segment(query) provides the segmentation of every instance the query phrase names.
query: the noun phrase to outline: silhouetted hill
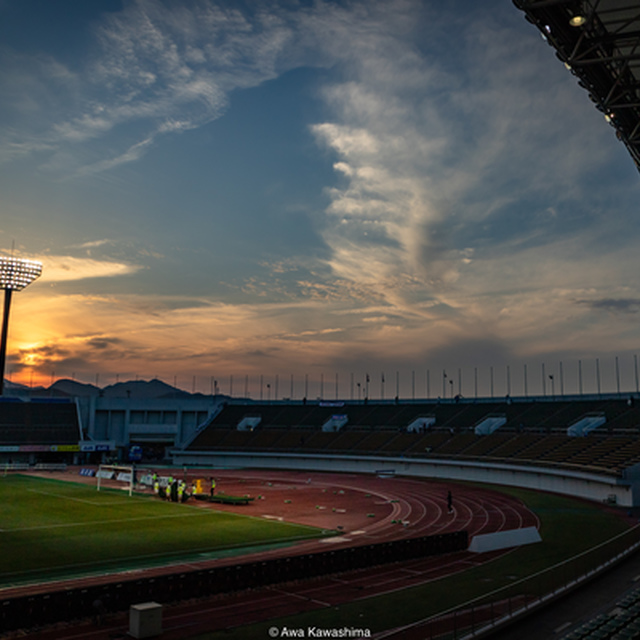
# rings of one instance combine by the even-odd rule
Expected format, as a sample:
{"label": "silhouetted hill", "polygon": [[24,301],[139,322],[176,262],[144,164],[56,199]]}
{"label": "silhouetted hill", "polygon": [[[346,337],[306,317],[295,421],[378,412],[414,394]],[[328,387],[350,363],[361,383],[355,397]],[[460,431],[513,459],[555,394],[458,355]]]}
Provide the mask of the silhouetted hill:
{"label": "silhouetted hill", "polygon": [[73,380],[66,379],[62,379],[56,381],[50,388],[50,390],[54,390],[62,394],[74,397],[78,397],[95,396],[99,395],[100,389],[94,385],[81,383]]}
{"label": "silhouetted hill", "polygon": [[192,394],[169,385],[157,379],[147,381],[130,381],[118,383],[105,387],[102,391],[103,397],[122,397],[145,398],[178,397],[190,397]]}
{"label": "silhouetted hill", "polygon": [[27,386],[5,381],[5,390],[21,396],[44,397],[48,396],[55,397],[94,397],[101,396],[111,398],[121,397],[140,398],[174,398],[206,397],[205,394],[198,393],[192,394],[186,391],[176,388],[157,379],[146,381],[142,380],[121,382],[101,388],[92,384],[88,384],[68,379],[59,379],[50,388],[39,387],[31,389]]}

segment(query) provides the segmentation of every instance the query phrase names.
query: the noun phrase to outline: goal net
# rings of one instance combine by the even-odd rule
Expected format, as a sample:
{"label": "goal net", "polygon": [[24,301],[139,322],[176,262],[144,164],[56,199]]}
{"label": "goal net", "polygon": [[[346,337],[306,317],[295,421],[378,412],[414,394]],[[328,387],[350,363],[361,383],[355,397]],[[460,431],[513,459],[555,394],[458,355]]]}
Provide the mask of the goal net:
{"label": "goal net", "polygon": [[131,465],[116,465],[100,464],[96,473],[97,485],[97,490],[100,491],[102,487],[106,486],[122,488],[126,487],[130,496],[132,495],[136,484],[151,485],[152,481],[150,480],[151,474],[149,470],[137,468]]}

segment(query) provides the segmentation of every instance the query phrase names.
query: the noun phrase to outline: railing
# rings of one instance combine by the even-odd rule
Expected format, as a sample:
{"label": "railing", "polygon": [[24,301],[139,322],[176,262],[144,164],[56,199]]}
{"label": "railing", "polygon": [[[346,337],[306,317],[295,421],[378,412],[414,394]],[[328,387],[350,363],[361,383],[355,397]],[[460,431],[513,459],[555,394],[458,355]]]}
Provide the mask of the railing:
{"label": "railing", "polygon": [[633,528],[595,547],[544,570],[431,617],[376,635],[376,639],[395,640],[418,635],[425,640],[469,640],[487,637],[501,626],[548,604],[589,580],[594,578],[640,549],[640,524]]}

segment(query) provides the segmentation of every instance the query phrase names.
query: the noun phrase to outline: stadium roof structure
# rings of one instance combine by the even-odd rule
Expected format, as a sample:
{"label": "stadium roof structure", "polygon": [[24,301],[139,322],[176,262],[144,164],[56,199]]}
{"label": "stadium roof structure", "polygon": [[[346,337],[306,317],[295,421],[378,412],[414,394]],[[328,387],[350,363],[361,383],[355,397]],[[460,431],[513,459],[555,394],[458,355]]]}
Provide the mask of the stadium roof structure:
{"label": "stadium roof structure", "polygon": [[578,83],[588,92],[590,98],[616,132],[617,137],[625,144],[637,167],[640,171],[640,3],[636,0],[513,0],[516,7],[524,12],[526,19],[538,28],[546,41],[555,48],[557,56],[578,79]]}

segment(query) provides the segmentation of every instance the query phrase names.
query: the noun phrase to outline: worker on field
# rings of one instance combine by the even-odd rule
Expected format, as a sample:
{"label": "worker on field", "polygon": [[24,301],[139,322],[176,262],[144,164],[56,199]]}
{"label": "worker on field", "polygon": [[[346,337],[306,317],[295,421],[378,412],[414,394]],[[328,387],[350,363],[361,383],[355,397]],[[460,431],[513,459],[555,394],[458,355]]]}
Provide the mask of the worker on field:
{"label": "worker on field", "polygon": [[165,499],[169,501],[171,501],[171,491],[172,483],[167,483],[167,484],[165,488]]}
{"label": "worker on field", "polygon": [[183,481],[178,481],[177,484],[177,499],[180,504],[184,501],[185,485]]}
{"label": "worker on field", "polygon": [[160,490],[160,484],[156,474],[154,474],[153,488],[154,494],[161,497]]}
{"label": "worker on field", "polygon": [[216,486],[216,482],[214,478],[212,477],[210,477],[211,488],[210,489],[210,497],[213,497],[214,495],[215,490]]}

